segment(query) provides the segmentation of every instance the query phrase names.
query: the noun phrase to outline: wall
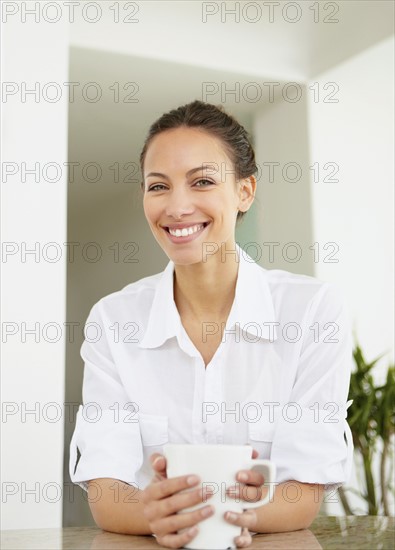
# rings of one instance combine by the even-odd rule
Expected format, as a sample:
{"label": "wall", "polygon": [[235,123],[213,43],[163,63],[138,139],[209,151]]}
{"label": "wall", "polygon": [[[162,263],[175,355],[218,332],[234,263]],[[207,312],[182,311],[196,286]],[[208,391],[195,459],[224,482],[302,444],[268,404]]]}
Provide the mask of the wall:
{"label": "wall", "polygon": [[[296,88],[282,88],[280,93],[274,94],[272,103],[258,110],[254,117],[254,130],[256,159],[260,170],[257,185],[257,210],[259,242],[257,244],[257,254],[262,253],[259,263],[268,269],[283,269],[288,271],[310,275],[314,274],[313,252],[309,249],[313,242],[311,219],[311,209],[308,136],[307,125],[307,100],[305,87],[298,84]],[[258,260],[251,247],[250,255]]]}
{"label": "wall", "polygon": [[[379,363],[374,377],[381,383],[393,353],[393,259],[394,239],[393,214],[394,90],[393,85],[394,41],[391,37],[314,79],[310,84],[324,92],[318,102],[310,101],[309,106],[309,129],[311,158],[322,167],[327,161],[335,162],[339,168],[337,174],[332,177],[339,182],[324,182],[322,177],[320,182],[312,183],[312,204],[314,239],[319,242],[333,241],[338,246],[337,263],[324,262],[324,254],[315,265],[316,276],[324,280],[336,282],[344,289],[354,324],[354,332],[369,361],[385,352],[385,356]],[[323,98],[329,92],[322,89],[327,82],[334,82],[339,88],[337,103],[324,103]],[[360,506],[362,511],[365,507],[362,501],[351,496],[350,500]],[[335,505],[330,507],[331,512],[340,508]],[[352,485],[356,486],[356,471]],[[378,463],[375,472],[378,476]],[[322,171],[323,176],[329,172]]]}
{"label": "wall", "polygon": [[[63,417],[65,363],[65,309],[66,263],[65,255],[67,192],[66,175],[63,162],[67,162],[67,123],[68,101],[64,92],[56,103],[47,101],[56,90],[42,87],[49,82],[63,83],[68,81],[68,27],[61,21],[56,24],[37,24],[32,16],[24,24],[19,17],[11,18],[3,27],[3,84],[12,82],[13,94],[2,98],[3,116],[2,232],[3,244],[3,288],[8,290],[2,294],[3,342],[2,385],[3,414],[2,423],[2,529],[62,527],[63,448],[64,444]],[[43,170],[45,163],[58,163],[60,170]],[[23,89],[35,89],[38,95],[23,95]],[[37,175],[23,173],[35,167]],[[45,323],[56,323],[50,328],[45,332]],[[45,247],[46,243],[56,243],[53,247]],[[6,176],[6,169],[16,172]],[[27,249],[37,251],[25,255]]]}
{"label": "wall", "polygon": [[388,356],[381,362],[383,371],[387,366],[389,355],[393,349],[393,246],[394,242],[393,219],[393,138],[394,102],[393,83],[394,39],[390,38],[315,79],[322,88],[323,83],[334,82],[339,86],[338,103],[330,104],[322,102],[309,104],[310,156],[322,165],[329,160],[338,164],[337,183],[312,183],[313,226],[315,239],[319,241],[334,241],[339,245],[338,263],[318,262],[315,267],[317,276],[340,284],[346,291],[355,323],[355,332],[369,360],[386,351]]}

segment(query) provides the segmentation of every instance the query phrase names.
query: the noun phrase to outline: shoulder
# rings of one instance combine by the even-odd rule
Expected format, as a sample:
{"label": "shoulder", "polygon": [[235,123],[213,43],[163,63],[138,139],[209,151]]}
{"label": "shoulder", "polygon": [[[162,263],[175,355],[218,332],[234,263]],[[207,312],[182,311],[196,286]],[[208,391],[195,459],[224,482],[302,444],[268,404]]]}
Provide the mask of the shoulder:
{"label": "shoulder", "polygon": [[311,312],[320,309],[343,310],[346,306],[346,299],[343,288],[339,284],[332,282],[324,281],[316,277],[291,272],[284,270],[275,269],[271,270],[261,268],[268,283],[274,304],[281,305],[287,305],[304,309]]}
{"label": "shoulder", "polygon": [[128,284],[121,289],[108,294],[99,299],[91,308],[90,316],[95,315],[104,315],[110,317],[127,312],[132,313],[134,318],[148,312],[151,304],[159,281],[163,272],[145,277],[137,281]]}

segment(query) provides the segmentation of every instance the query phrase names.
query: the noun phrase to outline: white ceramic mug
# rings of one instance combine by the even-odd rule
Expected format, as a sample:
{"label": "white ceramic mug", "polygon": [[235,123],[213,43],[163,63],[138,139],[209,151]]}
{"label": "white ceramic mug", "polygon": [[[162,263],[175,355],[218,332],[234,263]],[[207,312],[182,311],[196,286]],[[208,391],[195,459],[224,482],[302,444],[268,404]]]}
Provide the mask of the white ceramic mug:
{"label": "white ceramic mug", "polygon": [[[226,521],[223,514],[227,511],[239,513],[246,509],[259,507],[273,500],[275,480],[275,464],[269,460],[257,459],[252,459],[252,447],[248,445],[202,444],[169,444],[164,444],[163,453],[167,462],[167,477],[171,478],[191,474],[195,474],[200,477],[202,490],[207,486],[211,486],[215,494],[194,506],[183,509],[179,513],[194,511],[209,504],[213,505],[215,510],[213,515],[201,521],[197,525],[199,532],[184,548],[199,550],[224,550],[230,548],[236,548],[234,538],[241,534],[241,528]],[[268,492],[263,499],[256,502],[247,502],[241,498],[236,499],[227,495],[226,491],[229,487],[241,485],[236,476],[238,470],[255,469],[264,476],[264,486],[268,488]],[[195,491],[200,485],[196,485],[192,488],[183,491]],[[178,533],[182,533],[188,529],[181,529]]]}

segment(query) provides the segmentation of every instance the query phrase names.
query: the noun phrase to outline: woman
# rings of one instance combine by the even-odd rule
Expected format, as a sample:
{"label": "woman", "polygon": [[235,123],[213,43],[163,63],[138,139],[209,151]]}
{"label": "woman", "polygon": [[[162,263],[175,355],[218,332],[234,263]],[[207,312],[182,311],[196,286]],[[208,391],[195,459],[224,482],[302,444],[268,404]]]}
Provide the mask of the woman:
{"label": "woman", "polygon": [[[133,534],[154,534],[161,545],[178,549],[194,538],[200,523],[213,512],[209,500],[200,511],[182,514],[176,512],[207,498],[198,491],[179,493],[199,481],[186,476],[167,480],[162,447],[167,442],[251,444],[254,457],[269,458],[277,464],[276,497],[266,506],[224,519],[241,526],[241,535],[234,540],[239,548],[251,544],[251,532],[290,531],[309,527],[319,509],[324,489],[335,489],[349,480],[353,449],[346,408],[352,358],[351,332],[346,310],[335,286],[311,277],[262,268],[235,243],[235,226],[255,201],[257,167],[254,152],[244,128],[221,108],[197,100],[163,115],[151,127],[140,156],[144,212],[153,235],[170,260],[164,271],[136,282],[105,297],[93,306],[86,323],[96,326],[96,337],[88,339],[86,334],[80,353],[85,362],[83,396],[71,445],[70,479],[88,491],[91,510],[96,523],[105,530]],[[239,492],[232,496],[247,500],[260,498],[264,479],[254,471],[238,473]]]}

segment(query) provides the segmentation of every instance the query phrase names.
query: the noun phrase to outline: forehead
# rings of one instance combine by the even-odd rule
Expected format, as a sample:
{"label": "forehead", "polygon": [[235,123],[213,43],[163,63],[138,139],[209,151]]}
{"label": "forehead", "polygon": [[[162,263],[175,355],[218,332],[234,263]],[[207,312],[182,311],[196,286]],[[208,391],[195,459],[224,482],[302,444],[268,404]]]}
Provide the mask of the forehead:
{"label": "forehead", "polygon": [[225,150],[223,142],[218,138],[205,130],[194,128],[187,128],[183,127],[174,129],[167,130],[154,137],[148,147],[144,163],[144,169],[145,173],[152,171],[175,171],[184,172],[201,164],[212,162],[221,163],[231,163]]}

